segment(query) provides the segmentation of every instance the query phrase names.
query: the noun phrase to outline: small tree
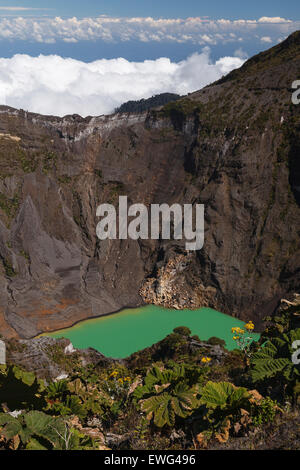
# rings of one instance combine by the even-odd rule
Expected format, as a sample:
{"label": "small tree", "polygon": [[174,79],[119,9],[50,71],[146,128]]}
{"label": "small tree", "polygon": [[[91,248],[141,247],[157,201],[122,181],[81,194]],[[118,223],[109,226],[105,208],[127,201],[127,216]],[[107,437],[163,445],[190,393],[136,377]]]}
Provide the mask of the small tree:
{"label": "small tree", "polygon": [[177,334],[184,336],[189,336],[191,335],[191,331],[188,327],[182,326],[178,327],[177,327],[172,331],[176,334]]}

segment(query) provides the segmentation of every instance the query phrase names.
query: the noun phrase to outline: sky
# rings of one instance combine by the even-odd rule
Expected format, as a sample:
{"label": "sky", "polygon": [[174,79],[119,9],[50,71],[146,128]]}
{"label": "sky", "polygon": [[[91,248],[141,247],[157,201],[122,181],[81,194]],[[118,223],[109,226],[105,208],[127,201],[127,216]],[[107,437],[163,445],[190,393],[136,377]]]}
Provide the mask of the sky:
{"label": "sky", "polygon": [[110,113],[124,101],[149,97],[160,92],[174,92],[182,94],[197,90],[242,64],[247,58],[279,43],[294,31],[300,29],[300,1],[262,0],[258,2],[246,2],[234,0],[212,0],[208,1],[194,0],[84,0],[0,0],[0,103],[47,114],[69,114],[76,113],[84,115]]}
{"label": "sky", "polygon": [[[80,17],[95,16],[103,14],[111,16],[121,16],[125,17],[140,16],[145,17],[149,16],[159,18],[163,17],[168,18],[185,18],[193,16],[208,16],[215,19],[222,18],[233,19],[246,18],[257,19],[264,16],[281,17],[288,15],[291,20],[300,20],[300,5],[298,0],[288,0],[284,2],[281,0],[266,0],[247,2],[239,0],[212,0],[208,1],[198,0],[186,0],[182,1],[172,0],[153,0],[149,1],[139,0],[51,0],[25,0],[13,1],[1,0],[0,7],[21,8],[28,8],[28,11],[19,10],[22,14],[31,15],[36,13],[65,16],[76,16]],[[16,9],[14,13],[19,13]]]}

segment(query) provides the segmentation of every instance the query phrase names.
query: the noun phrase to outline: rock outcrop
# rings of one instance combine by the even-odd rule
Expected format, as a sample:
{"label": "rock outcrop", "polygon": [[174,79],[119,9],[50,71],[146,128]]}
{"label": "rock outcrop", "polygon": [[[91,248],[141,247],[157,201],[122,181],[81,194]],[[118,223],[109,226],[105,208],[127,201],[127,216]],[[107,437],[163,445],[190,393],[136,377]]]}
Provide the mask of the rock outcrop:
{"label": "rock outcrop", "polygon": [[40,337],[29,340],[23,340],[11,339],[7,341],[7,365],[17,365],[27,371],[32,372],[39,378],[46,379],[52,381],[58,381],[68,377],[69,373],[74,371],[77,367],[85,367],[90,364],[96,364],[100,367],[107,367],[112,364],[114,360],[106,357],[99,352],[91,348],[76,350],[68,339],[57,339],[49,337]]}
{"label": "rock outcrop", "polygon": [[217,307],[217,291],[215,287],[204,287],[195,271],[195,260],[193,255],[189,254],[179,254],[169,259],[162,267],[158,268],[156,276],[147,278],[140,289],[140,294],[146,303],[158,305],[168,308],[174,308],[179,310],[184,308],[193,309],[200,307]]}
{"label": "rock outcrop", "polygon": [[[0,113],[0,333],[5,337],[31,338],[41,332],[63,328],[86,318],[107,314],[128,306],[137,306],[148,301],[174,307],[211,306],[230,314],[260,322],[264,315],[273,311],[280,299],[299,288],[300,178],[299,154],[300,122],[300,107],[291,103],[291,84],[298,78],[300,59],[300,33],[296,32],[280,45],[249,60],[243,67],[216,83],[163,108],[139,115],[129,114],[83,118],[77,115],[60,118],[29,113],[2,106]],[[203,250],[193,253],[186,252],[184,241],[148,240],[139,241],[127,240],[99,241],[96,236],[96,207],[102,203],[117,203],[119,195],[127,195],[130,203],[205,204],[205,244]]]}
{"label": "rock outcrop", "polygon": [[6,346],[4,341],[0,340],[0,365],[5,365],[6,363]]}

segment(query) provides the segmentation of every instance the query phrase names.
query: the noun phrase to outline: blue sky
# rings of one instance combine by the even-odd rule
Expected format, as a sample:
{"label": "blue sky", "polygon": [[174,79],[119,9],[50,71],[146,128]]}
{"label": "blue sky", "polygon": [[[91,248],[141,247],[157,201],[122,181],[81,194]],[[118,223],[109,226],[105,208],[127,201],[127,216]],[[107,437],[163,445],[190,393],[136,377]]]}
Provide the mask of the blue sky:
{"label": "blue sky", "polygon": [[[216,60],[224,55],[249,57],[281,41],[292,32],[300,28],[300,2],[295,0],[284,2],[280,0],[262,0],[258,2],[247,2],[239,0],[212,0],[208,1],[196,0],[102,0],[9,0],[0,0],[0,56],[11,57],[16,53],[29,54],[35,56],[41,54],[56,54],[88,62],[103,58],[109,59],[123,57],[129,60],[141,61],[165,56],[176,62],[186,59],[188,55],[200,51],[204,47],[210,47],[212,58]],[[155,20],[149,23],[148,16]],[[62,22],[56,21],[57,17],[61,18]],[[70,20],[75,17],[79,22]],[[137,17],[135,22],[129,20]],[[194,22],[187,19],[194,18]]]}
{"label": "blue sky", "polygon": [[[41,13],[66,16],[96,16],[100,14],[104,14],[114,16],[146,16],[174,18],[179,17],[184,18],[190,16],[208,16],[215,19],[222,18],[234,19],[241,18],[252,18],[257,19],[263,16],[287,16],[291,19],[296,20],[300,20],[300,2],[297,0],[289,0],[286,3],[281,0],[265,0],[252,2],[248,2],[240,0],[212,0],[208,1],[198,0],[153,0],[149,1],[139,0],[53,0],[28,0],[10,1],[0,0],[0,6],[10,6],[33,8],[48,8],[49,10]],[[28,11],[22,14],[32,14],[38,12]]]}
{"label": "blue sky", "polygon": [[197,90],[239,66],[248,58],[283,41],[289,34],[300,29],[300,0],[265,0],[250,2],[239,0],[146,0],[0,0],[0,103],[45,114],[107,114],[127,100],[145,98],[163,92],[171,92],[183,94]]}

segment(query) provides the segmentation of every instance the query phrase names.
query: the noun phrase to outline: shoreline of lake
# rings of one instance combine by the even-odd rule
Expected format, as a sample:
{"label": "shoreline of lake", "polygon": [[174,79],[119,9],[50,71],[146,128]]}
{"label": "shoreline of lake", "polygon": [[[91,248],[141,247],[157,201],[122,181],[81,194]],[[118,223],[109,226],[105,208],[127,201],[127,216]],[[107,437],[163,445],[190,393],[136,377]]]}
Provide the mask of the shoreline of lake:
{"label": "shoreline of lake", "polygon": [[[188,310],[165,309],[154,305],[148,305],[137,308],[122,309],[120,312],[82,321],[71,327],[38,335],[59,338],[63,337],[68,338],[77,349],[84,349],[91,347],[99,351],[107,357],[124,358],[136,352],[151,346],[160,341],[169,334],[178,326],[186,326],[190,328],[193,335],[198,335],[201,340],[205,341],[212,337],[217,337],[226,341],[227,349],[235,349],[235,343],[232,338],[231,328],[237,326],[243,327],[245,322],[215,310],[207,308]],[[255,332],[255,337],[259,339],[259,334]]]}

